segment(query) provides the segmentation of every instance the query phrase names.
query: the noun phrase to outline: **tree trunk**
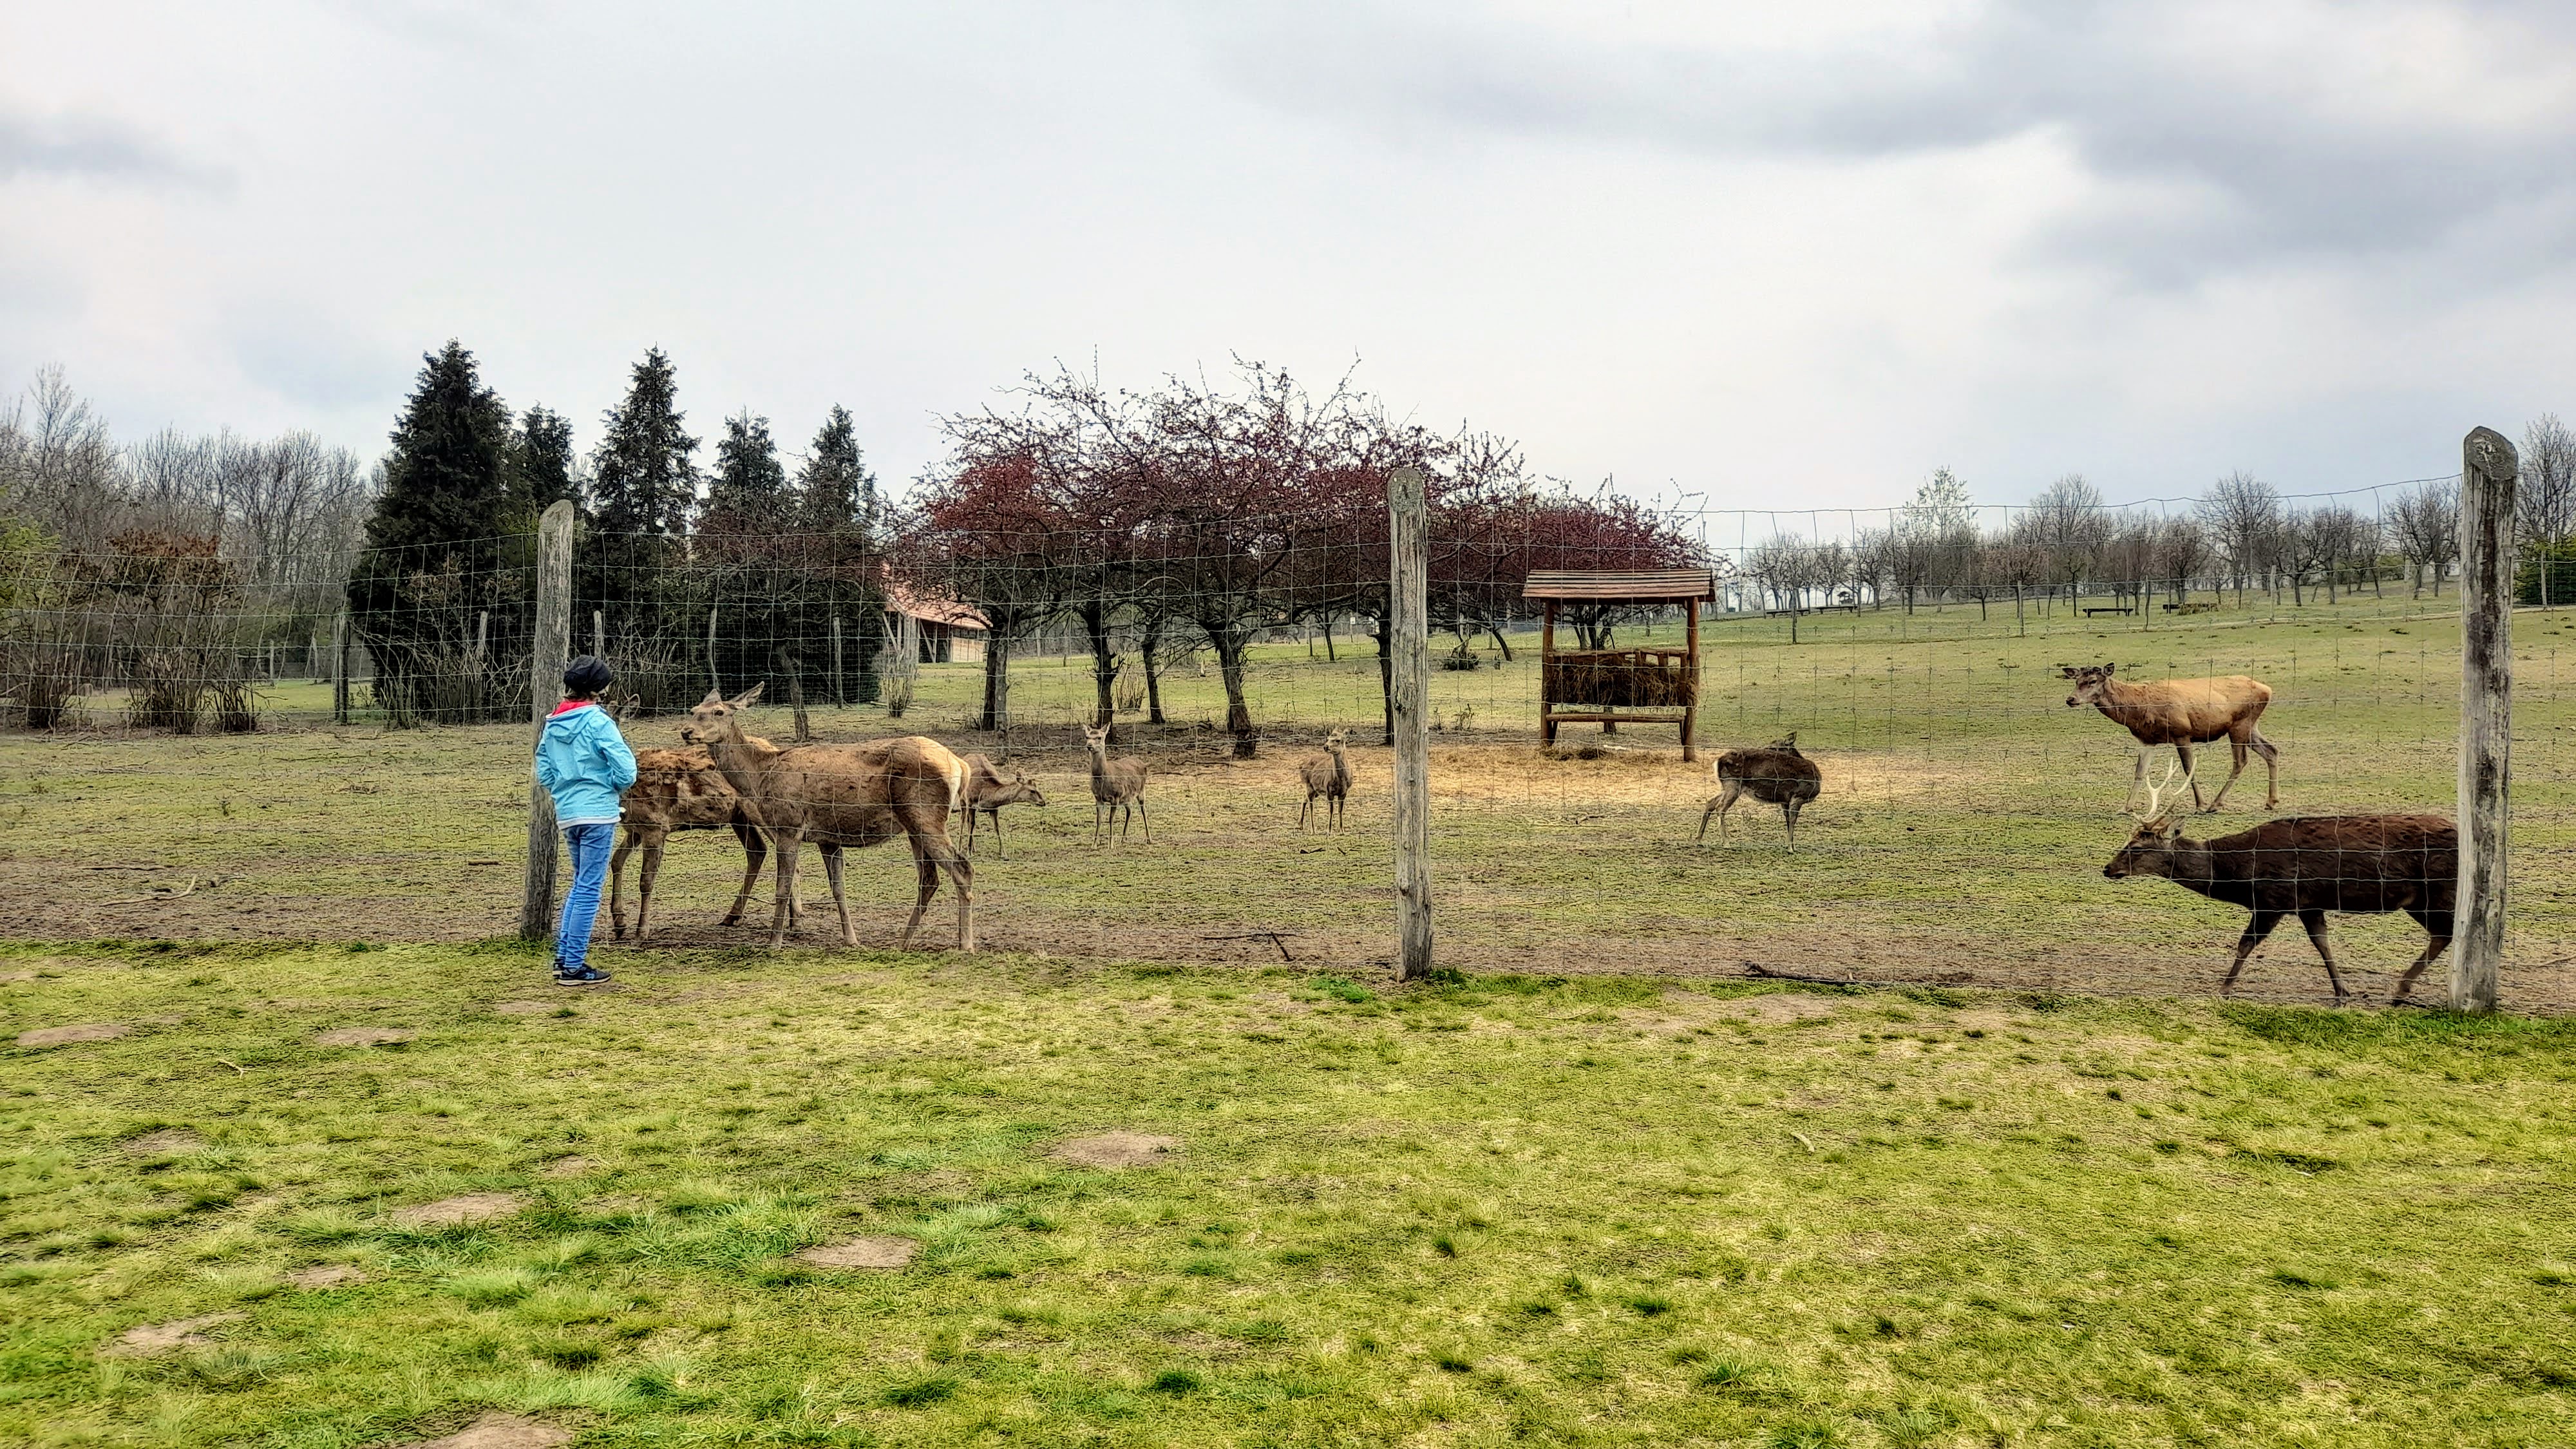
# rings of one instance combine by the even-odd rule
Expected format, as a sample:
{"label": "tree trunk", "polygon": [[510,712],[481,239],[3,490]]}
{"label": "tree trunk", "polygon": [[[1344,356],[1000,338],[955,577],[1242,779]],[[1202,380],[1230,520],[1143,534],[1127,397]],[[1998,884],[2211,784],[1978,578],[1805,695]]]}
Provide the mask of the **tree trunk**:
{"label": "tree trunk", "polygon": [[1149,722],[1158,726],[1167,723],[1160,695],[1160,670],[1159,647],[1165,628],[1164,621],[1158,617],[1148,621],[1142,638],[1140,653],[1146,677]]}
{"label": "tree trunk", "polygon": [[1001,731],[1009,728],[1008,690],[1009,640],[998,628],[987,635],[983,705],[978,727],[985,730]]}
{"label": "tree trunk", "polygon": [[1487,631],[1496,643],[1503,662],[1511,662],[1514,657],[1499,621],[1487,624]]}
{"label": "tree trunk", "polygon": [[1238,627],[1209,631],[1210,642],[1217,654],[1228,703],[1226,729],[1234,737],[1233,758],[1252,759],[1257,755],[1258,737],[1245,695],[1245,652],[1248,641]]}
{"label": "tree trunk", "polygon": [[1321,629],[1328,664],[1337,662],[1333,631],[1334,615],[1327,613],[1322,622]]}
{"label": "tree trunk", "polygon": [[1096,698],[1096,727],[1108,727],[1114,719],[1113,685],[1117,671],[1117,664],[1109,622],[1110,606],[1107,600],[1094,600],[1078,610],[1089,641]]}
{"label": "tree trunk", "polygon": [[811,741],[810,721],[798,661],[780,644],[773,647],[773,669],[784,676],[788,698],[791,705],[795,741],[800,744]]}
{"label": "tree trunk", "polygon": [[1377,646],[1384,721],[1384,731],[1381,743],[1391,747],[1394,742],[1393,685],[1393,664],[1390,617],[1382,612],[1374,618],[1374,638]]}

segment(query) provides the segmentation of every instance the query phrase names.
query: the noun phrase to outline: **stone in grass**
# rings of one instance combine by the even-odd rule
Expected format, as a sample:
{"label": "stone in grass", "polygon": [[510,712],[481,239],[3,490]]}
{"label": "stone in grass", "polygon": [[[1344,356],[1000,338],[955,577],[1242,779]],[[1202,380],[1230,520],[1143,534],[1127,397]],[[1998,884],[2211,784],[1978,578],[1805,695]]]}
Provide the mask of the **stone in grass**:
{"label": "stone in grass", "polygon": [[517,1415],[493,1412],[485,1414],[464,1429],[439,1438],[414,1442],[403,1449],[551,1449],[570,1442],[574,1436],[573,1431]]}
{"label": "stone in grass", "polygon": [[316,1045],[342,1047],[365,1047],[406,1042],[415,1039],[418,1033],[411,1029],[351,1027],[328,1030],[320,1033],[314,1038]]}
{"label": "stone in grass", "polygon": [[23,1047],[43,1047],[110,1040],[126,1035],[131,1028],[121,1023],[93,1023],[27,1030],[16,1037],[16,1044]]}
{"label": "stone in grass", "polygon": [[819,1267],[882,1270],[900,1269],[908,1265],[919,1249],[917,1241],[897,1236],[863,1236],[834,1243],[807,1248],[793,1255],[796,1260]]}
{"label": "stone in grass", "polygon": [[349,1264],[324,1264],[304,1269],[287,1276],[286,1282],[297,1289],[316,1291],[361,1284],[368,1280],[368,1276],[363,1270]]}
{"label": "stone in grass", "polygon": [[1120,1131],[1064,1140],[1056,1145],[1047,1154],[1056,1160],[1082,1166],[1113,1170],[1166,1164],[1180,1153],[1182,1144],[1173,1137]]}
{"label": "stone in grass", "polygon": [[130,1155],[141,1158],[163,1158],[187,1155],[204,1149],[207,1144],[203,1138],[190,1129],[173,1127],[149,1132],[130,1139],[122,1144],[122,1150]]}
{"label": "stone in grass", "polygon": [[398,1210],[391,1215],[394,1225],[406,1228],[441,1228],[469,1225],[508,1217],[520,1211],[525,1202],[516,1194],[497,1192],[464,1194]]}
{"label": "stone in grass", "polygon": [[226,1311],[160,1324],[139,1326],[125,1331],[102,1351],[112,1356],[129,1357],[151,1356],[206,1344],[205,1330],[244,1318],[239,1311]]}

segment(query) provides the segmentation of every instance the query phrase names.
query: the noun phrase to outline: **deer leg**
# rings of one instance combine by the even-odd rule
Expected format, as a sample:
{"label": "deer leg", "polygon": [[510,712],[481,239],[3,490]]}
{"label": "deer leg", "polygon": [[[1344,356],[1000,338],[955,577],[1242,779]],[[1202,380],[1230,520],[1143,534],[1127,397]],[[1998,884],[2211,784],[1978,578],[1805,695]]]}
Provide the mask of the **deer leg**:
{"label": "deer leg", "polygon": [[1306,830],[1310,811],[1315,799],[1314,793],[1310,791],[1301,807],[1298,828],[1301,832]]}
{"label": "deer leg", "polygon": [[2326,919],[2323,910],[2305,910],[2300,913],[2300,919],[2324,964],[2337,1006],[2342,1006],[2347,995],[2339,976],[2328,943]]}
{"label": "deer leg", "polygon": [[640,945],[648,936],[650,906],[662,861],[667,832],[657,831],[647,837],[643,845],[638,877],[638,897],[635,938]]}
{"label": "deer leg", "polygon": [[721,924],[729,927],[739,925],[768,853],[768,844],[758,829],[737,821],[731,827],[745,854],[744,874],[736,897]]}
{"label": "deer leg", "polygon": [[2222,998],[2228,994],[2249,957],[2278,924],[2285,913],[2257,908],[2240,939],[2234,960],[2220,987]]}
{"label": "deer leg", "polygon": [[831,894],[837,910],[845,947],[854,949],[857,943],[854,926],[844,893],[843,858],[843,847],[833,843],[824,843],[819,848]]}
{"label": "deer leg", "polygon": [[2452,944],[2454,919],[2450,912],[2410,912],[2429,933],[2430,939],[2426,948],[2402,975],[2392,998],[2392,1005],[2405,1001],[2419,975]]}
{"label": "deer leg", "polygon": [[[914,917],[916,925],[936,890],[939,873],[946,872],[958,898],[957,950],[972,952],[975,948],[972,906],[972,869],[970,860],[945,839],[925,834],[914,841],[922,886]],[[908,946],[911,934],[908,927],[906,940]]]}
{"label": "deer leg", "polygon": [[1783,804],[1789,852],[1795,853],[1795,831],[1798,817],[1804,802],[1792,800]]}
{"label": "deer leg", "polygon": [[625,934],[625,918],[622,903],[623,872],[626,859],[636,842],[636,832],[630,827],[623,834],[621,841],[613,851],[609,862],[610,890],[610,911],[614,939],[622,939]]}
{"label": "deer leg", "polygon": [[2132,783],[2124,796],[2122,805],[2117,813],[2126,814],[2141,788],[2151,746],[2141,743],[2134,763]]}
{"label": "deer leg", "polygon": [[2192,790],[2195,807],[2199,808],[2203,804],[2200,786],[2196,776],[2196,762],[2192,744],[2187,741],[2176,742],[2175,748],[2186,779]]}
{"label": "deer leg", "polygon": [[783,948],[788,927],[791,907],[795,894],[795,880],[802,829],[781,829],[774,832],[773,841],[776,848],[776,866],[771,945],[772,949]]}
{"label": "deer leg", "polygon": [[1106,842],[1102,823],[1104,810],[1103,802],[1095,800],[1095,843],[1096,847]]}
{"label": "deer leg", "polygon": [[997,857],[1007,862],[1007,851],[1004,843],[998,808],[986,812],[989,818],[995,842]]}
{"label": "deer leg", "polygon": [[1150,825],[1150,819],[1146,812],[1144,802],[1140,795],[1134,803],[1133,809],[1137,817],[1144,822],[1146,843],[1152,844]]}
{"label": "deer leg", "polygon": [[2204,813],[2216,813],[2220,808],[2226,795],[2244,769],[2248,756],[2248,744],[2242,736],[2231,735],[2233,765],[2227,779],[2204,808]]}
{"label": "deer leg", "polygon": [[907,921],[900,942],[900,949],[911,951],[917,929],[936,891],[940,867],[933,859],[926,834],[916,832],[910,840],[916,867],[917,891],[916,906]]}
{"label": "deer leg", "polygon": [[2262,756],[2267,766],[2267,793],[2266,810],[2275,810],[2279,808],[2277,791],[2278,769],[2277,759],[2278,755],[2277,747],[2260,735],[2259,729],[2249,730],[2249,742],[2254,751]]}

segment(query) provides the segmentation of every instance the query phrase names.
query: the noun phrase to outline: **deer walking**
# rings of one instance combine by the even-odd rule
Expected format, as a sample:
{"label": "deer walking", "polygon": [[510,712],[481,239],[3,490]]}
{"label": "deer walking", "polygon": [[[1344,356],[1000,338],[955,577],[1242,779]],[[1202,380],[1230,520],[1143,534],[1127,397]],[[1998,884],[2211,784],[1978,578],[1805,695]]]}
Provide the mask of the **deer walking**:
{"label": "deer walking", "polygon": [[758,684],[730,701],[713,689],[691,712],[682,738],[703,746],[777,849],[777,873],[771,946],[784,945],[801,845],[810,839],[819,846],[846,946],[858,943],[843,889],[842,850],[907,838],[914,859],[918,885],[916,904],[901,937],[907,951],[945,871],[958,895],[957,949],[974,950],[971,864],[949,837],[948,818],[966,788],[966,764],[937,741],[914,735],[859,744],[813,744],[781,748],[743,733],[740,716],[763,692]]}
{"label": "deer walking", "polygon": [[1727,842],[1726,816],[1741,795],[1749,794],[1759,802],[1783,807],[1790,852],[1795,853],[1795,827],[1801,808],[1821,794],[1821,769],[1797,750],[1795,732],[1764,747],[1729,751],[1714,761],[1713,773],[1724,789],[1707,803],[1695,841],[1703,841],[1712,815],[1719,825],[1722,846]]}
{"label": "deer walking", "polygon": [[1106,726],[1083,726],[1090,759],[1090,782],[1095,801],[1095,842],[1105,840],[1104,820],[1115,827],[1123,807],[1130,823],[1144,817],[1147,844],[1151,844],[1150,819],[1145,817],[1144,796],[1149,766],[1145,760],[1133,757],[1111,760],[1106,754],[1110,733]]}
{"label": "deer walking", "polygon": [[678,831],[731,828],[746,855],[742,884],[721,924],[738,925],[770,849],[734,790],[704,750],[637,749],[637,780],[621,801],[622,840],[610,856],[610,907],[614,937],[622,940],[627,932],[623,898],[624,866],[631,851],[641,848],[634,936],[639,944],[648,937],[650,907],[667,837]]}
{"label": "deer walking", "polygon": [[2161,789],[2172,781],[2172,768],[2149,793],[2148,806],[2128,843],[2104,868],[2105,877],[2160,876],[2204,897],[2246,907],[2253,912],[2219,992],[2228,994],[2250,955],[2286,917],[2297,916],[2321,958],[2338,1006],[2348,997],[2327,939],[2326,912],[2406,913],[2427,930],[2430,941],[2398,981],[2391,1003],[2403,1002],[2418,977],[2453,940],[2458,867],[2457,831],[2452,821],[2436,815],[2366,815],[2281,819],[2205,843],[2181,838],[2181,824],[2158,810]]}
{"label": "deer walking", "polygon": [[[2260,734],[2257,722],[2274,695],[2270,687],[2248,676],[2128,683],[2116,680],[2114,663],[2095,666],[2064,666],[2061,673],[2075,685],[2066,702],[2070,709],[2088,704],[2131,731],[2140,746],[2131,786],[2123,801],[2123,812],[2143,783],[2149,755],[2157,745],[2173,745],[2197,807],[2214,814],[2246,765],[2249,750],[2262,756],[2267,768],[2267,809],[2278,809],[2278,750]],[[2233,769],[2214,797],[2203,807],[2192,747],[2223,738],[2233,743]]]}
{"label": "deer walking", "polygon": [[1325,743],[1326,755],[1305,759],[1298,768],[1306,789],[1306,798],[1300,812],[1299,829],[1305,830],[1310,812],[1318,797],[1324,800],[1327,812],[1327,828],[1337,830],[1343,823],[1352,777],[1346,752],[1347,732],[1337,729],[1328,733]]}
{"label": "deer walking", "polygon": [[979,814],[990,822],[998,858],[1008,859],[1003,843],[998,809],[1005,805],[1024,802],[1044,808],[1047,799],[1024,771],[1015,768],[1007,779],[986,755],[974,754],[965,757],[967,784],[959,807],[966,817],[967,853],[974,852]]}

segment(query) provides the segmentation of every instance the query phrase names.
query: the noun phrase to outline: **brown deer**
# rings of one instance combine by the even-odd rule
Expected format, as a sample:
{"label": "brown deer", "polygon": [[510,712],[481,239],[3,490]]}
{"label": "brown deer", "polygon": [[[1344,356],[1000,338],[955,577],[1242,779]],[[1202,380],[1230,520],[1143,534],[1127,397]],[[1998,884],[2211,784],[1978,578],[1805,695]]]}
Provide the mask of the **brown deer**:
{"label": "brown deer", "polygon": [[1131,825],[1135,819],[1144,818],[1147,844],[1151,844],[1150,819],[1145,817],[1144,796],[1149,768],[1147,762],[1134,756],[1111,761],[1106,754],[1110,731],[1106,726],[1083,726],[1090,759],[1090,782],[1095,801],[1095,842],[1107,839],[1104,821],[1113,828],[1119,820],[1122,806]]}
{"label": "brown deer", "polygon": [[2148,806],[2129,842],[2104,868],[2105,877],[2160,876],[2204,897],[2247,907],[2253,912],[2219,991],[2229,992],[2250,955],[2286,916],[2300,919],[2323,962],[2338,1006],[2347,996],[2328,943],[2325,912],[2374,913],[2405,912],[2428,931],[2429,944],[2402,974],[2391,1003],[2403,1001],[2417,978],[2452,942],[2458,868],[2457,833],[2452,821],[2436,815],[2367,815],[2281,819],[2208,842],[2181,839],[2181,824],[2158,810],[2161,789],[2172,781],[2172,768],[2148,794]]}
{"label": "brown deer", "polygon": [[990,821],[998,857],[1007,861],[998,814],[1001,806],[1024,802],[1044,808],[1047,799],[1024,771],[1015,768],[1007,778],[985,754],[966,755],[967,785],[960,807],[966,818],[967,850],[971,856],[974,849],[979,815]]}
{"label": "brown deer", "polygon": [[1794,854],[1796,821],[1804,805],[1818,797],[1822,784],[1820,768],[1797,750],[1795,732],[1764,747],[1729,751],[1716,760],[1712,769],[1724,792],[1708,801],[1695,841],[1703,841],[1712,815],[1719,825],[1722,845],[1727,842],[1726,815],[1741,795],[1749,794],[1761,803],[1780,805],[1784,810],[1789,850]]}
{"label": "brown deer", "polygon": [[[2140,747],[2124,809],[2143,783],[2149,755],[2155,746],[2172,744],[2192,790],[2194,805],[2214,814],[2245,767],[2249,749],[2262,756],[2267,766],[2267,809],[2278,809],[2278,750],[2261,735],[2256,723],[2273,697],[2270,687],[2248,676],[2127,683],[2116,680],[2114,663],[2095,666],[2064,666],[2061,673],[2076,685],[2065,703],[2071,708],[2089,704],[2131,731]],[[2192,746],[2227,738],[2233,743],[2233,769],[2215,796],[2202,806]]]}
{"label": "brown deer", "polygon": [[919,880],[916,904],[901,937],[907,951],[945,870],[958,894],[958,950],[974,950],[971,864],[948,836],[948,817],[967,788],[965,763],[933,739],[912,735],[860,744],[813,744],[781,748],[743,733],[740,716],[763,692],[758,684],[730,701],[713,689],[691,712],[682,737],[704,747],[777,850],[777,872],[771,946],[783,946],[793,901],[800,845],[810,839],[819,845],[846,946],[858,943],[843,889],[841,850],[907,838]]}
{"label": "brown deer", "polygon": [[1352,776],[1346,752],[1347,733],[1337,729],[1328,733],[1325,743],[1326,755],[1307,758],[1298,768],[1306,789],[1306,799],[1300,813],[1299,829],[1305,830],[1310,812],[1318,797],[1326,803],[1328,829],[1339,829],[1343,822]]}
{"label": "brown deer", "polygon": [[627,929],[622,899],[625,862],[639,846],[643,852],[638,881],[635,940],[648,939],[650,906],[667,836],[678,831],[731,828],[746,856],[742,885],[721,924],[738,926],[769,850],[765,839],[705,750],[636,749],[637,779],[621,801],[622,840],[610,856],[610,908],[614,936],[623,940]]}

